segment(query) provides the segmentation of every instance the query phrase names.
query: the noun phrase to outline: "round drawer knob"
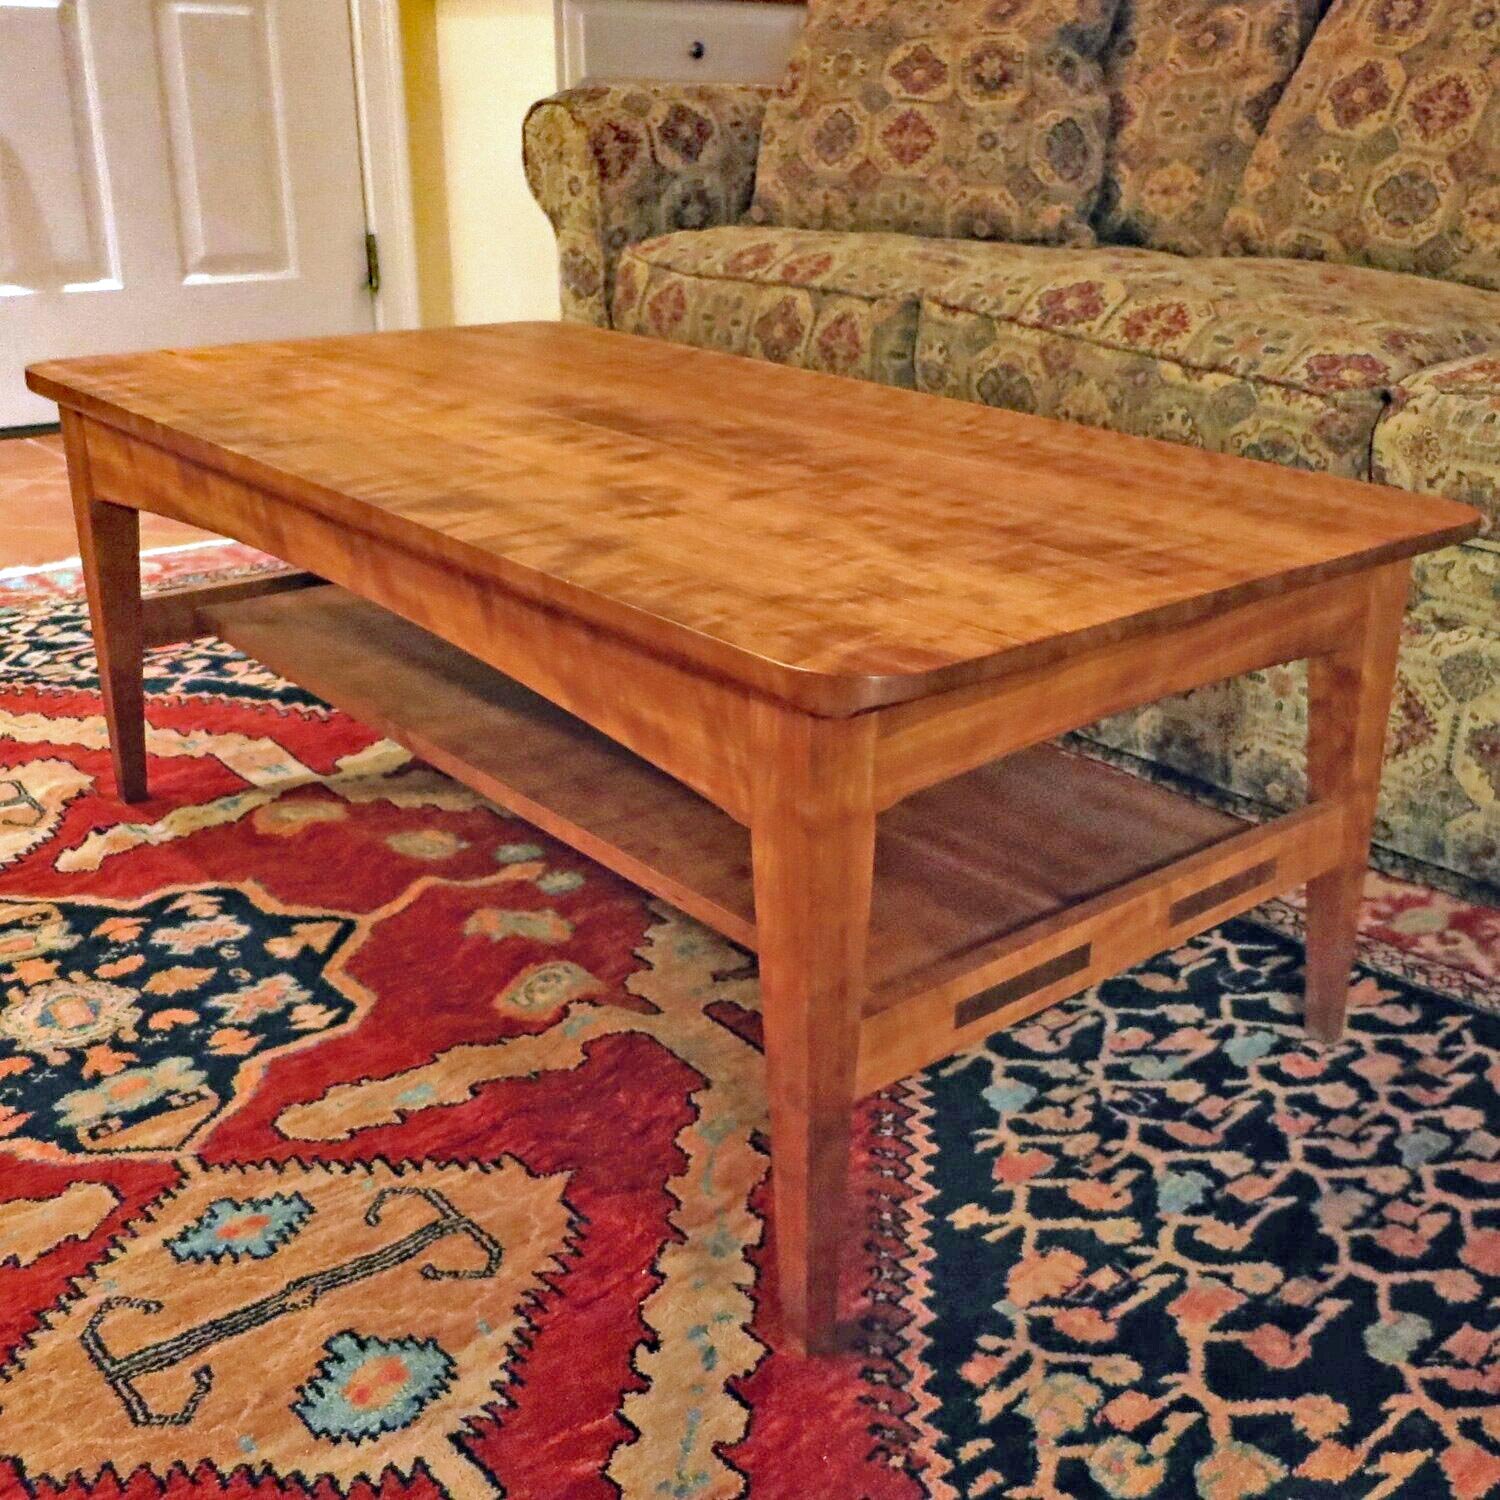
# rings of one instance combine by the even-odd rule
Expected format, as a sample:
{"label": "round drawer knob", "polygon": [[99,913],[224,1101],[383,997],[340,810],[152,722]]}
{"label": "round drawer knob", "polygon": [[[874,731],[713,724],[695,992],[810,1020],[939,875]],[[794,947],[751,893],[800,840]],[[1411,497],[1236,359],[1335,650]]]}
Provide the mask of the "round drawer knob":
{"label": "round drawer knob", "polygon": [[688,55],[693,61],[702,60],[706,55],[706,44],[700,40],[695,40],[688,46]]}

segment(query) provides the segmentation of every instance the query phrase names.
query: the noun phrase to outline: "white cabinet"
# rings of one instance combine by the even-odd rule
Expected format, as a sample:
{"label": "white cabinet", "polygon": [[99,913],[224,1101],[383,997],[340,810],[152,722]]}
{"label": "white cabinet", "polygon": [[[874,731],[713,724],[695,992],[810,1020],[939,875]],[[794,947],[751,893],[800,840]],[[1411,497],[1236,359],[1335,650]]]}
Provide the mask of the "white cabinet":
{"label": "white cabinet", "polygon": [[715,82],[774,82],[779,80],[805,17],[805,6],[785,3],[757,3],[753,0],[558,0],[558,70],[564,85],[637,79]]}

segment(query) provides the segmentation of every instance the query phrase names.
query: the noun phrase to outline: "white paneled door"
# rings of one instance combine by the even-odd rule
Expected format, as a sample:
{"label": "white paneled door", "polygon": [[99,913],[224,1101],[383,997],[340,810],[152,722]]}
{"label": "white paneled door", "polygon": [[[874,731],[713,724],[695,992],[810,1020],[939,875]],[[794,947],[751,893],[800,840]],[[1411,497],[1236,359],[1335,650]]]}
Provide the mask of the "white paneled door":
{"label": "white paneled door", "polygon": [[348,0],[0,0],[0,428],[55,420],[55,408],[24,390],[22,369],[38,358],[362,330],[375,326],[365,260],[365,222]]}

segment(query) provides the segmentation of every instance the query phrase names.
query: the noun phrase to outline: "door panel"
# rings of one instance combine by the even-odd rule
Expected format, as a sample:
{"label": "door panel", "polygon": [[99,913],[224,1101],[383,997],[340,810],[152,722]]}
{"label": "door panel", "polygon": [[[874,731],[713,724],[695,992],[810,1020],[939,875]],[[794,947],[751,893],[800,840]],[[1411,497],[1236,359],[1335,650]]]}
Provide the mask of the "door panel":
{"label": "door panel", "polygon": [[284,112],[272,59],[271,12],[267,3],[206,3],[202,0],[160,0],[157,10],[159,63],[164,81],[184,276],[202,281],[292,275],[291,183],[288,170]]}
{"label": "door panel", "polygon": [[0,2],[0,59],[25,59],[24,67],[0,61],[0,257],[0,295],[87,286],[116,280],[115,259],[108,231],[111,214],[104,175],[99,104],[82,17],[72,5]]}
{"label": "door panel", "polygon": [[0,0],[0,427],[53,420],[56,409],[25,392],[20,373],[30,361],[73,354],[365,330],[374,327],[372,302],[364,286],[364,216],[347,0]]}

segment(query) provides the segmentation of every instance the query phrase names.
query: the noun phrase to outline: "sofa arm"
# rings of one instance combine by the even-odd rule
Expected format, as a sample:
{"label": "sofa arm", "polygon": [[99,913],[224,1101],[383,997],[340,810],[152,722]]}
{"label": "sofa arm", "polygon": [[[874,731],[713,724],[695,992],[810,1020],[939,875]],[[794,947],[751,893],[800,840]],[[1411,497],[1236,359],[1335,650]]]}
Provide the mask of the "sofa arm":
{"label": "sofa arm", "polygon": [[1406,378],[1392,390],[1390,407],[1374,429],[1372,464],[1374,479],[1401,488],[1444,495],[1472,505],[1485,516],[1484,535],[1500,536],[1500,352],[1463,358],[1425,369]]}
{"label": "sofa arm", "polygon": [[565,91],[533,105],[523,127],[523,148],[528,185],[557,234],[564,317],[608,327],[615,268],[623,250],[633,243],[671,230],[733,223],[745,212],[751,197],[761,124],[771,89],[758,86],[641,83],[582,87]]}

